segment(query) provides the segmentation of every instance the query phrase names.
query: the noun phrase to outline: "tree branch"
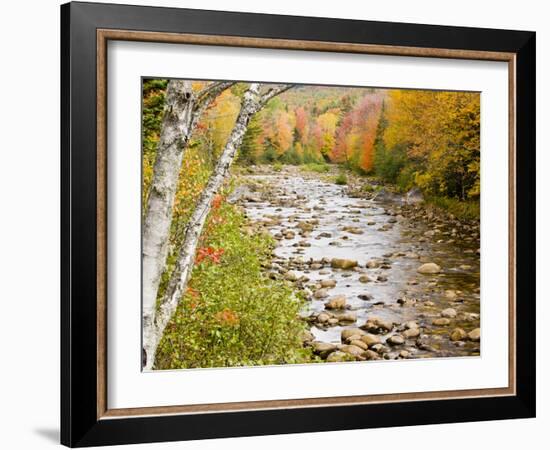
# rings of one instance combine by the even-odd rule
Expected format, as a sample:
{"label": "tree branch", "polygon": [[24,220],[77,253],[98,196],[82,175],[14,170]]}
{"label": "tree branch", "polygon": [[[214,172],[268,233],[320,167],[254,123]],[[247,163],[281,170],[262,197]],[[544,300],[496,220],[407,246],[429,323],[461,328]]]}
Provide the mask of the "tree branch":
{"label": "tree branch", "polygon": [[274,97],[279,95],[295,86],[294,84],[288,84],[284,85],[280,85],[276,87],[270,89],[260,97],[260,103],[262,107]]}

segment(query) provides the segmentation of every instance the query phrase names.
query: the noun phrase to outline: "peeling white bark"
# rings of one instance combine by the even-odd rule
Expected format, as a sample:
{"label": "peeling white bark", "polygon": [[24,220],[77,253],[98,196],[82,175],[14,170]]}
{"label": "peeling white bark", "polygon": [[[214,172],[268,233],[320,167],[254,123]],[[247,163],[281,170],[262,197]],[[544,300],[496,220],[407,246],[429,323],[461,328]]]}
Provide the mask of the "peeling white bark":
{"label": "peeling white bark", "polygon": [[234,84],[229,82],[212,83],[197,95],[193,93],[190,81],[178,80],[170,80],[167,87],[163,120],[150,189],[146,207],[146,214],[143,221],[142,248],[142,287],[143,343],[150,342],[153,329],[156,301],[160,280],[164,269],[168,251],[168,241],[176,190],[184,151],[202,113],[222,91]]}
{"label": "peeling white bark", "polygon": [[237,150],[240,146],[251,117],[257,112],[272,98],[290,88],[290,84],[274,88],[262,95],[260,93],[260,84],[252,83],[244,95],[240,111],[235,124],[222,153],[188,223],[183,243],[180,249],[176,265],[168,286],[166,293],[161,301],[159,309],[150,325],[146,336],[144,332],[144,348],[146,352],[145,370],[149,370],[153,368],[156,351],[165,328],[174,313],[181,298],[187,286],[193,268],[198,242],[214,197],[222,185],[235,158]]}

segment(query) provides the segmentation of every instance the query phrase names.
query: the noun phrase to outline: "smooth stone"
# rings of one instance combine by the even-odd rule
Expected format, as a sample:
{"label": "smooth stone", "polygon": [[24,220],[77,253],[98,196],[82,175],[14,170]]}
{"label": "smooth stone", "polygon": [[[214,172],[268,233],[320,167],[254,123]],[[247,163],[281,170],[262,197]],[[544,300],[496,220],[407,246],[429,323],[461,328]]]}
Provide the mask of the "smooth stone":
{"label": "smooth stone", "polygon": [[423,274],[436,274],[440,272],[441,272],[441,268],[439,265],[429,262],[431,263],[426,263],[417,268],[417,272]]}
{"label": "smooth stone", "polygon": [[322,342],[314,342],[312,345],[314,353],[318,354],[324,357],[328,356],[328,354],[332,352],[336,349],[336,345],[334,344]]}
{"label": "smooth stone", "polygon": [[300,338],[303,343],[307,343],[313,341],[314,339],[314,335],[308,330],[304,330],[301,334]]}
{"label": "smooth stone", "polygon": [[375,345],[377,344],[381,344],[381,339],[377,336],[369,333],[365,333],[361,338],[361,342],[362,341],[370,347]]}
{"label": "smooth stone", "polygon": [[372,317],[367,320],[367,322],[360,327],[360,328],[369,332],[378,334],[391,331],[393,328],[393,323],[390,321],[381,319],[377,317]]}
{"label": "smooth stone", "polygon": [[342,345],[339,350],[350,355],[355,357],[362,356],[365,350],[360,347],[353,345]]}
{"label": "smooth stone", "polygon": [[294,271],[288,271],[284,276],[285,279],[289,281],[297,281],[299,277]]}
{"label": "smooth stone", "polygon": [[351,312],[347,313],[341,314],[336,317],[340,323],[351,323],[356,322],[357,318],[356,314]]}
{"label": "smooth stone", "polygon": [[403,334],[405,338],[409,339],[417,337],[420,335],[420,329],[418,328],[411,328],[404,331]]}
{"label": "smooth stone", "polygon": [[371,350],[366,350],[364,354],[365,358],[368,360],[379,360],[380,358],[380,356],[375,351]]}
{"label": "smooth stone", "polygon": [[329,321],[330,320],[330,316],[326,313],[322,312],[317,317],[317,321],[320,323],[325,323]]}
{"label": "smooth stone", "polygon": [[466,332],[462,329],[460,328],[456,328],[451,332],[450,336],[450,340],[454,342],[456,341],[460,341],[464,340],[467,336]]}
{"label": "smooth stone", "polygon": [[457,313],[455,309],[451,308],[449,308],[442,310],[441,313],[440,313],[442,317],[447,318],[455,318],[457,315]]}
{"label": "smooth stone", "polygon": [[362,341],[360,340],[350,340],[350,345],[353,345],[358,347],[364,350],[368,350],[368,345]]}
{"label": "smooth stone", "polygon": [[371,278],[366,275],[362,275],[359,277],[359,281],[362,283],[367,283],[371,281]]}
{"label": "smooth stone", "polygon": [[356,266],[357,266],[357,261],[348,259],[333,258],[331,261],[331,266],[334,268],[346,269],[350,269]]}
{"label": "smooth stone", "polygon": [[390,344],[391,345],[401,345],[405,343],[403,336],[399,335],[393,335],[389,337],[386,342]]}
{"label": "smooth stone", "polygon": [[381,264],[382,263],[378,260],[370,260],[366,263],[366,267],[370,269],[378,268]]}
{"label": "smooth stone", "polygon": [[471,341],[478,342],[480,341],[480,328],[476,328],[468,333],[468,337]]}
{"label": "smooth stone", "polygon": [[328,297],[329,294],[328,293],[327,289],[318,289],[320,290],[316,290],[313,295],[316,299],[320,299]]}
{"label": "smooth stone", "polygon": [[336,286],[336,280],[329,279],[325,279],[320,281],[320,283],[323,288],[332,288]]}
{"label": "smooth stone", "polygon": [[456,291],[452,290],[445,290],[444,294],[445,298],[450,299],[448,300],[453,300],[457,298],[457,294]]}
{"label": "smooth stone", "polygon": [[346,297],[342,295],[338,295],[340,296],[336,296],[331,299],[326,303],[325,304],[325,308],[328,309],[344,309],[346,306]]}
{"label": "smooth stone", "polygon": [[432,324],[436,326],[446,326],[450,324],[450,320],[447,318],[437,318],[432,321]]}
{"label": "smooth stone", "polygon": [[341,341],[344,342],[350,338],[350,337],[358,335],[361,336],[366,334],[364,331],[358,328],[345,328],[341,330]]}

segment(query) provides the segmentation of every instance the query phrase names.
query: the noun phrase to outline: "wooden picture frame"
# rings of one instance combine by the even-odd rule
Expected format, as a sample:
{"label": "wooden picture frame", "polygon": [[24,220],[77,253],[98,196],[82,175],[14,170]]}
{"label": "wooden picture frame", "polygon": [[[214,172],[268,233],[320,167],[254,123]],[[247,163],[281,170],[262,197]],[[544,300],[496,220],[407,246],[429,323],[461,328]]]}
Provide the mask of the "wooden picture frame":
{"label": "wooden picture frame", "polygon": [[[61,140],[62,144],[61,165],[61,275],[61,443],[71,447],[301,432],[532,417],[535,412],[535,33],[531,32],[375,22],[86,3],[76,2],[61,6]],[[106,392],[106,314],[107,235],[106,214],[106,145],[107,128],[106,105],[106,45],[109,40],[135,41],[334,52],[505,61],[509,68],[509,257],[509,383],[507,388],[400,394],[208,404],[199,406],[180,405],[127,409],[108,409]]]}

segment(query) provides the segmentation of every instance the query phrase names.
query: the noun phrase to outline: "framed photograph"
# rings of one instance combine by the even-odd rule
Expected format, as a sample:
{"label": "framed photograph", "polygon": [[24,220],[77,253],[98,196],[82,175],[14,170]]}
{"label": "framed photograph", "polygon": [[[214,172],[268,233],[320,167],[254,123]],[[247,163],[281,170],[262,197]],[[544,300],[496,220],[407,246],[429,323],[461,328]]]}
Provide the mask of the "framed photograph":
{"label": "framed photograph", "polygon": [[61,7],[62,111],[61,442],[70,447],[535,417],[535,36],[533,32],[69,2]]}

